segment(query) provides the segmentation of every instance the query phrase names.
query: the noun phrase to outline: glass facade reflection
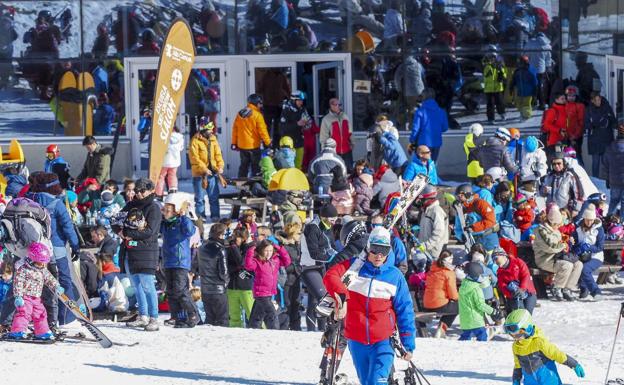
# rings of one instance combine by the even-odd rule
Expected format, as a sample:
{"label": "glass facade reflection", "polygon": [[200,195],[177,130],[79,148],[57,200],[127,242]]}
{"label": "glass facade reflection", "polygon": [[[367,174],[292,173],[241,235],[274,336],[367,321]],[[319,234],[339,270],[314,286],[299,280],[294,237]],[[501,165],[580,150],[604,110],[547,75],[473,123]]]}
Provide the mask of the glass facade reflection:
{"label": "glass facade reflection", "polygon": [[[368,130],[380,113],[390,115],[404,130],[425,87],[435,88],[437,102],[447,110],[454,126],[456,117],[474,114],[484,108],[482,59],[491,52],[512,74],[519,56],[528,55],[533,63],[547,62],[542,71],[542,79],[570,76],[575,70],[567,56],[581,47],[599,63],[599,53],[624,51],[618,17],[624,1],[512,0],[226,0],[161,0],[141,1],[119,0],[49,0],[45,1],[4,1],[0,8],[0,108],[4,112],[0,124],[0,136],[13,137],[23,132],[33,137],[98,135],[126,134],[123,58],[140,56],[158,56],[167,27],[177,17],[184,17],[192,26],[198,55],[256,55],[348,52],[352,54],[351,80],[353,84],[352,110],[355,130]],[[297,87],[305,90],[310,101],[316,91],[323,115],[329,95],[336,91],[331,82],[338,78],[335,72],[319,72],[324,90],[310,89],[311,64],[296,63]],[[218,102],[222,90],[214,87],[223,75],[207,68],[201,75],[210,83],[199,88],[203,114],[210,120],[220,113]],[[153,73],[145,70],[132,84],[140,88],[140,107],[149,114]],[[61,81],[68,70],[74,74],[75,81],[67,83]],[[268,69],[254,69],[257,82]],[[580,32],[592,27],[590,37]]]}

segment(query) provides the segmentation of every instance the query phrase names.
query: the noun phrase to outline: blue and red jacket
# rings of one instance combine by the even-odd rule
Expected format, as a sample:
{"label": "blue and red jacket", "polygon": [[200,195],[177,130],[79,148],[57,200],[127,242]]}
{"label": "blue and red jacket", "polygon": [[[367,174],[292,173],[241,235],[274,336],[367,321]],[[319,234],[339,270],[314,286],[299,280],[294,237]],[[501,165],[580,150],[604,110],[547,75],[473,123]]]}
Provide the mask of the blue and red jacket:
{"label": "blue and red jacket", "polygon": [[342,277],[356,258],[353,258],[336,265],[328,270],[323,281],[328,292],[331,296],[344,295],[348,304],[348,308],[345,321],[345,338],[369,345],[390,338],[398,324],[402,343],[407,350],[412,352],[415,348],[415,316],[407,282],[400,270],[391,264],[388,259],[380,268],[374,267],[370,262],[366,262],[360,270],[357,277],[350,283],[348,289],[342,282]]}

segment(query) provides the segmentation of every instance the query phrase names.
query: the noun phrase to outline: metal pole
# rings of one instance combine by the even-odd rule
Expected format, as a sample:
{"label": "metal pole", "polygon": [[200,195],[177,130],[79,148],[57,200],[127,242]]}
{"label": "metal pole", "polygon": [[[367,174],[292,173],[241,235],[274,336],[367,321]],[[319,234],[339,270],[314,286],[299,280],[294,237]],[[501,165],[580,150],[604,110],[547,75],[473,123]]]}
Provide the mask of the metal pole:
{"label": "metal pole", "polygon": [[611,367],[615,349],[616,344],[622,318],[624,318],[624,302],[622,302],[621,305],[620,314],[618,320],[612,348],[608,366],[605,379],[605,385],[608,384],[609,380],[609,375]]}

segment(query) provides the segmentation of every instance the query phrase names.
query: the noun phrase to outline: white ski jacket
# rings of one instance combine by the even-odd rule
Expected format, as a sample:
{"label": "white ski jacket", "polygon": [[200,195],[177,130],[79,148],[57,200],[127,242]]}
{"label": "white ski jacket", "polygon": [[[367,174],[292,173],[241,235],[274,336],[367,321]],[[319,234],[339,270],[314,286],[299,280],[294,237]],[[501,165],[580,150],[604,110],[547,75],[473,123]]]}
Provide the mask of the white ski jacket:
{"label": "white ski jacket", "polygon": [[529,152],[525,151],[521,160],[521,164],[520,177],[521,181],[533,181],[540,178],[544,177],[547,173],[548,169],[547,162],[547,158],[545,153],[540,147],[533,152]]}
{"label": "white ski jacket", "polygon": [[184,136],[180,133],[176,132],[172,132],[170,138],[168,147],[164,159],[163,163],[163,167],[171,168],[175,168],[181,166],[181,153],[184,149]]}

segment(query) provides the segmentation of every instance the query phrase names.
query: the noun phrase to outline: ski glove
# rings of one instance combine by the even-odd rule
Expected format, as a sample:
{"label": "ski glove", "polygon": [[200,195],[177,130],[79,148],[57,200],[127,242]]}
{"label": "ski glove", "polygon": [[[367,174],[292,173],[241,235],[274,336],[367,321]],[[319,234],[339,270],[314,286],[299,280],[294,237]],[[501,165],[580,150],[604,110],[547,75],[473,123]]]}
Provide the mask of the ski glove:
{"label": "ski glove", "polygon": [[490,316],[491,316],[492,320],[496,322],[501,321],[504,317],[504,316],[500,310],[495,308],[493,312],[492,312]]}
{"label": "ski glove", "polygon": [[56,292],[58,296],[62,296],[63,295],[65,291],[63,287],[59,285],[57,285],[56,288]]}
{"label": "ski glove", "polygon": [[336,293],[335,298],[334,319],[338,321],[344,319],[346,315],[347,311],[347,304],[346,297],[343,295],[337,294]]}
{"label": "ski glove", "polygon": [[585,372],[583,368],[580,364],[577,364],[574,368],[575,374],[576,372],[577,377],[582,378],[586,377],[585,376]]}
{"label": "ski glove", "polygon": [[16,308],[20,308],[24,306],[24,301],[23,297],[20,296],[16,296],[14,300],[14,304]]}

